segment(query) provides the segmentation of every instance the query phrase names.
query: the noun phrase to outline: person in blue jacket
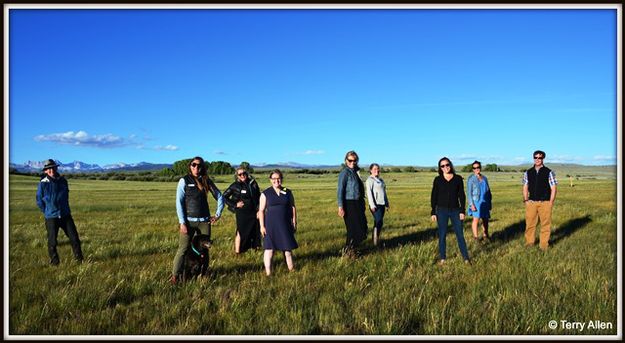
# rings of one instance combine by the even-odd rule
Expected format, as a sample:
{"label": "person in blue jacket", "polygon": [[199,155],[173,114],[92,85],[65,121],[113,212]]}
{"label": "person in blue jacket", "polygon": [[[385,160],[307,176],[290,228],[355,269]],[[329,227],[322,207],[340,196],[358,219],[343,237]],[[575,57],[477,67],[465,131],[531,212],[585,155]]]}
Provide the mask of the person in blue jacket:
{"label": "person in blue jacket", "polygon": [[479,220],[482,219],[482,224],[483,228],[482,233],[482,239],[488,239],[490,238],[488,230],[489,225],[490,211],[492,208],[492,196],[487,177],[481,173],[481,162],[475,160],[472,165],[473,174],[468,177],[467,183],[468,215],[473,216],[472,225],[472,231],[474,240],[480,240],[478,233],[478,228]]}
{"label": "person in blue jacket", "polygon": [[57,249],[57,240],[59,228],[61,228],[69,239],[75,260],[81,264],[83,256],[80,239],[72,216],[69,204],[69,187],[66,179],[58,173],[58,165],[53,159],[49,159],[45,162],[43,170],[44,174],[38,185],[36,197],[36,201],[38,206],[44,215],[48,241],[48,252],[50,259],[50,264],[54,265],[58,265],[60,261]]}
{"label": "person in blue jacket", "polygon": [[357,257],[356,247],[366,239],[368,227],[365,212],[365,188],[358,172],[360,169],[358,165],[359,158],[356,152],[352,150],[346,153],[345,158],[345,167],[340,173],[338,179],[337,195],[338,205],[338,215],[344,220],[347,233],[345,246],[343,249],[344,256],[352,258]]}

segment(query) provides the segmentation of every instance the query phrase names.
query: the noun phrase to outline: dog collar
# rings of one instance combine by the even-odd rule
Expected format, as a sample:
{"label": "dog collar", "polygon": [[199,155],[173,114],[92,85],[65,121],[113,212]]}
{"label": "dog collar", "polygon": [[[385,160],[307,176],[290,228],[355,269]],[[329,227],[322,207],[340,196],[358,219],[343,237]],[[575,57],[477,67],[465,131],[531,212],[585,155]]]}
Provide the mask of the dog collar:
{"label": "dog collar", "polygon": [[197,250],[196,249],[192,244],[192,249],[197,255],[201,255],[201,253]]}

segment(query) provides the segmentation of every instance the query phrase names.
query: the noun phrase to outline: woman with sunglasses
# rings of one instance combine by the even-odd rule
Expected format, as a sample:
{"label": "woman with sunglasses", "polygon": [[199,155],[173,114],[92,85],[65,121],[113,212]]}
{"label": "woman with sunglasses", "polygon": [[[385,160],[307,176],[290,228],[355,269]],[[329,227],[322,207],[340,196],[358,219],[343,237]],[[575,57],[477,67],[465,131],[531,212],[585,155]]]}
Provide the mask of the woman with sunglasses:
{"label": "woman with sunglasses", "polygon": [[489,239],[488,227],[490,215],[490,211],[492,207],[492,197],[489,185],[486,176],[481,173],[481,162],[475,160],[472,165],[473,174],[469,176],[467,181],[468,215],[473,216],[472,225],[472,231],[474,240],[479,241],[478,228],[479,220],[482,219],[482,239]]}
{"label": "woman with sunglasses", "polygon": [[365,203],[364,199],[365,195],[364,185],[358,173],[359,169],[358,164],[359,157],[355,151],[348,151],[345,156],[345,168],[339,173],[337,194],[338,202],[338,215],[344,219],[347,231],[346,243],[343,252],[347,257],[356,257],[356,253],[355,249],[367,236],[367,221],[365,213]]}
{"label": "woman with sunglasses", "polygon": [[464,191],[463,180],[461,176],[456,174],[451,161],[446,157],[442,157],[438,163],[438,176],[434,178],[431,196],[431,220],[437,222],[438,226],[439,244],[438,243],[440,259],[438,265],[444,265],[446,258],[446,235],[448,222],[451,218],[452,225],[457,238],[460,251],[464,259],[465,263],[470,264],[470,261],[466,244],[464,237],[462,222],[465,217],[464,211],[466,199]]}
{"label": "woman with sunglasses", "polygon": [[[192,238],[197,234],[211,235],[211,224],[215,223],[219,218],[223,209],[223,201],[222,194],[212,181],[207,175],[206,166],[204,160],[198,156],[192,159],[189,163],[189,173],[180,180],[177,187],[176,200],[176,210],[180,226],[179,231],[179,244],[177,252],[174,259],[172,274],[170,281],[172,284],[176,284],[180,278],[183,266],[185,253],[190,249]],[[210,216],[207,194],[210,193],[217,201],[217,209],[213,217]],[[202,275],[206,274],[208,265],[202,266]]]}
{"label": "woman with sunglasses", "polygon": [[236,168],[235,181],[224,191],[223,198],[229,210],[235,213],[237,229],[234,244],[234,250],[237,255],[251,248],[256,249],[261,247],[260,234],[260,229],[258,219],[258,213],[260,194],[259,186],[254,178],[249,175],[247,170],[243,167]]}
{"label": "woman with sunglasses", "polygon": [[294,268],[291,251],[299,247],[295,238],[295,233],[297,229],[297,216],[294,198],[292,192],[288,189],[282,186],[283,175],[280,170],[275,169],[269,175],[272,186],[263,191],[260,197],[259,214],[260,229],[261,233],[264,238],[264,263],[266,275],[270,276],[272,272],[272,260],[274,250],[283,251],[288,269],[293,272]]}

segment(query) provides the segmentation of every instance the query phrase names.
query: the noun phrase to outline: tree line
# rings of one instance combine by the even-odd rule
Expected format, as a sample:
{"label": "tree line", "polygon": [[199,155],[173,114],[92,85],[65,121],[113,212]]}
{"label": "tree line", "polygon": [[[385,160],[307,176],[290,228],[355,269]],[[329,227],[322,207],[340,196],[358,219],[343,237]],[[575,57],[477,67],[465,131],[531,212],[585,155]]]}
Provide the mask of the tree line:
{"label": "tree line", "polygon": [[[64,177],[68,179],[111,180],[142,181],[148,181],[167,182],[176,181],[188,173],[188,166],[192,159],[183,159],[173,163],[172,167],[164,168],[160,170],[148,171],[120,171],[77,173],[63,173]],[[225,175],[230,175],[234,174],[235,168],[230,163],[223,161],[216,161],[208,162],[204,161],[208,176]],[[437,168],[418,168],[413,166],[393,167],[381,167],[381,173],[405,173],[428,172],[437,172]],[[312,169],[304,168],[298,169],[292,168],[288,168],[282,171],[289,173],[298,174],[335,174],[340,172],[345,166],[341,164],[341,168],[323,169]],[[483,172],[518,172],[514,169],[502,169],[496,164],[486,164],[483,168]],[[43,176],[43,172],[19,172],[14,168],[10,168],[8,173],[12,174],[36,176]],[[248,162],[244,161],[238,166],[244,167],[250,173],[254,173],[254,169]],[[472,173],[472,164],[468,164],[460,168],[461,172]],[[262,168],[257,171],[262,172],[269,171],[269,169]],[[368,170],[368,168],[363,168],[363,170]]]}

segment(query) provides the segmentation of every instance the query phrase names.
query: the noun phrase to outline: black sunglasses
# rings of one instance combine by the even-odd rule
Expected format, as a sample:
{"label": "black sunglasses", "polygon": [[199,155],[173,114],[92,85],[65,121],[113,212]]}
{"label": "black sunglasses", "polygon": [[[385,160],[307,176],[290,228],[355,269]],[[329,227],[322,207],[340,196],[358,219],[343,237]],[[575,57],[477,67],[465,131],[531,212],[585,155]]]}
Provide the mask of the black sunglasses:
{"label": "black sunglasses", "polygon": [[450,167],[450,164],[441,164],[440,166],[441,168]]}
{"label": "black sunglasses", "polygon": [[481,169],[481,167],[473,167],[472,169],[474,170],[479,169]]}
{"label": "black sunglasses", "polygon": [[544,159],[544,157],[540,157],[534,156],[534,159],[539,159],[540,160]]}
{"label": "black sunglasses", "polygon": [[191,163],[191,167],[198,167],[202,165],[198,163]]}
{"label": "black sunglasses", "polygon": [[347,159],[347,161],[351,163],[356,162],[358,161],[354,159]]}
{"label": "black sunglasses", "polygon": [[244,172],[242,173],[237,173],[238,176],[242,176],[247,174]]}

